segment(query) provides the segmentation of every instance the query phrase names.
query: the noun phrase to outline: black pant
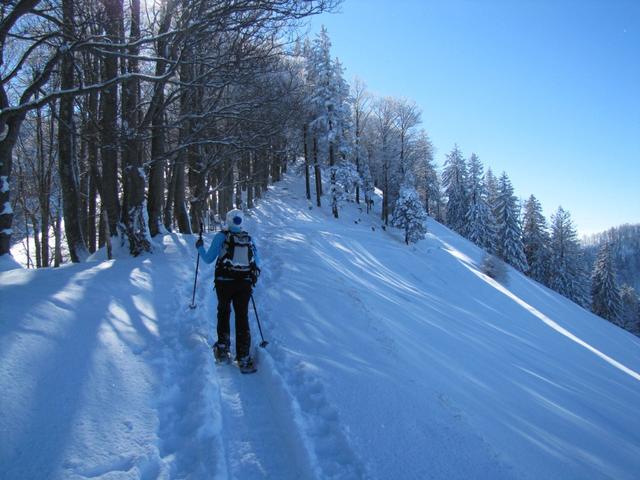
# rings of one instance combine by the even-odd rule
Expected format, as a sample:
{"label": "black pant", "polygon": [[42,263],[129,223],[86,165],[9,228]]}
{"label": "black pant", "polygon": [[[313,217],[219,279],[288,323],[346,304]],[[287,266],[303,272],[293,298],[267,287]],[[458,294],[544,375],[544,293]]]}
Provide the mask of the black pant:
{"label": "black pant", "polygon": [[218,342],[230,346],[230,321],[231,305],[232,303],[235,316],[236,346],[236,357],[239,358],[249,355],[251,339],[248,316],[248,306],[252,291],[252,287],[250,282],[243,280],[235,280],[231,281],[216,281],[215,286],[218,300],[217,315],[217,326]]}

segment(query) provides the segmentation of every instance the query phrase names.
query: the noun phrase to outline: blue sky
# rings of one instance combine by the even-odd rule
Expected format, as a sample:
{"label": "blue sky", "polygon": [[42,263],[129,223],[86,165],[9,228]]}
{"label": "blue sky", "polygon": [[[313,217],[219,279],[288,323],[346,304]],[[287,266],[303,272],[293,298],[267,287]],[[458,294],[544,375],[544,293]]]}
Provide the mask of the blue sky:
{"label": "blue sky", "polygon": [[436,160],[441,166],[445,155],[457,143],[467,158],[473,151],[497,174],[507,171],[520,198],[534,194],[541,202],[548,218],[561,205],[571,213],[580,234],[594,233],[624,223],[640,223],[640,0],[395,0],[345,0],[338,13],[314,17],[309,28],[314,35],[324,23],[333,42],[333,53],[345,66],[347,80],[360,76],[374,94],[413,98],[423,110],[423,124],[437,149]]}

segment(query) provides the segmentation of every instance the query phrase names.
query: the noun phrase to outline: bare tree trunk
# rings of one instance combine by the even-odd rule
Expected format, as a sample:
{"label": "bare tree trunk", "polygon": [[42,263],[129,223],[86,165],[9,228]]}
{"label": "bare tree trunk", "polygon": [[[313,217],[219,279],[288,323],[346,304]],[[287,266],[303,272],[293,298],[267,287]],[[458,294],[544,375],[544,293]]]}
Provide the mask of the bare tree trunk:
{"label": "bare tree trunk", "polygon": [[262,160],[260,160],[262,152],[261,150],[254,155],[253,164],[253,168],[252,183],[254,191],[254,199],[262,199],[261,179]]}
{"label": "bare tree trunk", "polygon": [[223,205],[224,207],[222,213],[224,215],[229,211],[234,208],[234,200],[233,196],[234,188],[234,183],[233,168],[231,160],[226,160],[223,165],[224,171],[223,173],[224,177],[223,199],[224,199]]}
{"label": "bare tree trunk", "polygon": [[268,189],[270,164],[271,166],[273,159],[273,152],[271,149],[267,152],[267,156],[264,162],[262,163],[260,171],[261,174],[260,179],[261,194],[265,193]]}
{"label": "bare tree trunk", "polygon": [[79,128],[80,132],[79,141],[80,146],[79,154],[77,158],[79,168],[80,190],[80,199],[79,221],[82,228],[83,240],[88,251],[89,249],[87,235],[87,225],[89,202],[90,177],[88,159],[88,146],[89,142],[87,139],[87,119],[85,113],[80,119],[81,124]]}
{"label": "bare tree trunk", "polygon": [[429,193],[428,186],[425,190],[425,213],[426,211],[427,215],[430,215],[431,213],[429,209]]}
{"label": "bare tree trunk", "polygon": [[[162,213],[164,200],[165,176],[166,161],[165,156],[165,93],[165,81],[156,83],[147,115],[150,115],[151,131],[151,155],[149,171],[149,182],[147,202],[150,235],[153,237],[159,234],[162,223]],[[174,1],[170,1],[165,4],[163,16],[159,30],[159,37],[156,43],[156,55],[160,59],[170,56],[167,47],[167,38],[160,34],[167,32],[170,27],[172,17],[176,5]],[[155,73],[158,78],[166,73],[167,62],[159,59],[156,63]],[[173,200],[171,187],[167,198]]]}
{"label": "bare tree trunk", "polygon": [[97,92],[90,92],[88,99],[88,115],[86,133],[88,140],[87,150],[88,178],[88,187],[86,232],[86,239],[88,251],[92,253],[96,252],[97,236],[96,224],[98,220],[97,215],[97,197],[99,190],[98,186],[99,182],[98,161],[99,150],[97,145],[98,135],[97,127],[98,121],[98,96]]}
{"label": "bare tree trunk", "polygon": [[[44,135],[41,109],[36,111],[36,146],[38,169],[38,188],[39,186],[38,199],[40,208],[41,226],[42,237],[38,247],[40,252],[37,259],[39,256],[38,267],[49,267],[49,236],[51,205],[51,197],[52,171],[50,163],[52,155],[47,156],[45,152],[44,143]],[[53,136],[54,119],[54,115],[51,115],[51,128],[50,135]],[[53,138],[50,138],[50,148],[52,148]],[[50,161],[44,161],[46,157]]]}
{"label": "bare tree trunk", "polygon": [[176,163],[175,160],[169,171],[170,175],[168,183],[167,195],[164,212],[164,225],[167,230],[170,231],[172,230],[173,222],[173,206],[175,195],[175,189],[176,185],[175,181],[176,177]]}
{"label": "bare tree trunk", "polygon": [[[160,108],[153,116],[151,130],[151,158],[149,174],[148,207],[149,224],[150,234],[153,237],[159,234],[162,221],[162,209],[165,181],[164,177],[165,161],[164,157],[165,151],[164,116],[164,108]],[[164,95],[162,92],[160,102],[164,103]]]}
{"label": "bare tree trunk", "polygon": [[241,183],[242,185],[241,178],[242,174],[241,163],[240,161],[235,161],[234,166],[235,174],[233,173],[231,174],[235,176],[234,182],[235,188],[235,200],[234,198],[235,207],[242,210],[242,192]]}
{"label": "bare tree trunk", "polygon": [[54,267],[59,267],[62,263],[62,229],[61,222],[62,224],[61,204],[60,197],[58,197],[58,202],[56,214],[54,233],[54,246]]}
{"label": "bare tree trunk", "polygon": [[104,226],[105,230],[105,242],[107,253],[107,257],[110,261],[112,258],[112,250],[111,233],[109,230],[109,224],[106,210],[103,210],[102,213],[103,220],[102,222]]}
{"label": "bare tree trunk", "polygon": [[[182,119],[179,131],[179,145],[182,147],[178,153],[175,161],[174,178],[174,203],[175,215],[180,233],[192,233],[188,211],[186,203],[185,168],[192,147],[185,147],[191,139],[192,127],[192,122],[188,118],[189,114],[193,112],[193,92],[188,88],[183,87],[180,97],[180,110],[179,114]],[[192,52],[184,53],[185,61],[180,67],[180,79],[183,84],[188,84],[193,78],[192,64],[193,56]]]}
{"label": "bare tree trunk", "polygon": [[175,165],[174,174],[172,179],[174,183],[174,190],[173,205],[179,233],[192,233],[186,202],[185,185],[185,163],[186,151],[183,150],[176,158]]}
{"label": "bare tree trunk", "polygon": [[192,231],[199,231],[199,225],[204,219],[204,212],[206,204],[206,169],[201,151],[201,147],[191,147],[188,149],[189,155],[189,171],[188,176],[191,195],[190,204],[190,213],[191,227]]}
{"label": "bare tree trunk", "polygon": [[217,168],[213,168],[208,175],[208,191],[211,191],[212,193],[209,197],[209,207],[213,215],[219,214],[219,204],[217,191],[218,187],[218,177]]}
{"label": "bare tree trunk", "polygon": [[310,178],[310,165],[308,153],[308,127],[306,122],[303,127],[303,147],[305,163],[305,180],[306,196],[307,200],[311,201]]}
{"label": "bare tree trunk", "polygon": [[32,217],[32,221],[34,229],[34,240],[35,248],[36,264],[36,268],[42,268],[42,258],[41,254],[42,252],[41,248],[40,231],[38,224],[38,220],[35,214]]}
{"label": "bare tree trunk", "polygon": [[[74,146],[74,139],[73,96],[64,96],[60,99],[59,108],[58,137],[58,169],[63,200],[63,213],[66,237],[71,261],[76,264],[86,258],[87,253],[81,221],[79,171]],[[73,56],[70,50],[62,57],[61,72],[61,90],[71,90],[74,85],[74,65]],[[64,25],[63,29],[67,38],[73,38],[73,0],[62,0]]]}
{"label": "bare tree trunk", "polygon": [[253,153],[249,151],[247,161],[246,175],[247,203],[247,208],[251,209],[254,205],[254,199],[253,197],[254,191],[252,183],[253,181]]}
{"label": "bare tree trunk", "polygon": [[[114,83],[104,88],[101,94],[101,134],[102,190],[101,194],[102,204],[108,214],[109,231],[112,235],[117,233],[121,210],[118,194],[118,152],[117,111],[118,97],[117,84]],[[105,28],[106,34],[113,43],[120,43],[120,26],[122,19],[122,5],[119,0],[103,0],[105,8]],[[103,57],[103,82],[112,80],[118,76],[118,60],[114,53]]]}
{"label": "bare tree trunk", "polygon": [[[147,236],[147,228],[144,213],[145,176],[143,168],[141,141],[138,139],[139,117],[140,81],[134,78],[124,82],[122,91],[124,148],[122,154],[123,170],[124,206],[122,215],[129,243],[130,253],[134,256],[151,249]],[[140,0],[130,0],[131,10],[131,23],[129,55],[127,69],[129,74],[138,74],[139,67],[137,57],[139,50],[135,43],[140,38]]]}
{"label": "bare tree trunk", "polygon": [[331,188],[332,186],[331,200],[332,212],[335,219],[339,218],[338,205],[337,198],[335,198],[336,192],[335,193],[336,185],[336,178],[335,161],[334,146],[333,142],[329,142],[329,154],[330,176]]}
{"label": "bare tree trunk", "polygon": [[[13,218],[13,211],[10,207],[11,180],[13,161],[13,150],[17,140],[22,123],[26,116],[26,110],[5,120],[0,121],[0,242],[0,256],[10,253]],[[9,15],[2,15],[0,42],[0,66],[5,74],[4,55],[4,47],[7,36],[13,24],[17,23],[19,18],[31,11],[40,0],[26,0],[16,4]],[[10,107],[9,98],[3,80],[0,84],[0,112],[6,108]]]}
{"label": "bare tree trunk", "polygon": [[86,228],[87,247],[89,252],[93,254],[96,250],[97,236],[96,224],[97,204],[97,195],[96,180],[91,168],[88,174],[89,178],[88,201]]}
{"label": "bare tree trunk", "polygon": [[386,143],[383,138],[382,150],[383,160],[383,193],[381,213],[381,218],[386,226],[388,223],[388,206],[389,184],[389,161],[387,156]]}
{"label": "bare tree trunk", "polygon": [[315,177],[316,196],[317,206],[321,207],[322,184],[321,173],[318,161],[318,150],[317,137],[314,133],[313,142],[314,171]]}
{"label": "bare tree trunk", "polygon": [[[13,215],[13,210],[5,207],[10,204],[10,183],[13,159],[13,149],[15,145],[22,119],[15,118],[8,122],[5,128],[7,131],[6,135],[0,142],[0,255],[10,253],[10,242],[12,233]],[[5,106],[1,98],[5,95],[0,95],[0,107]],[[2,90],[0,93],[5,94]]]}

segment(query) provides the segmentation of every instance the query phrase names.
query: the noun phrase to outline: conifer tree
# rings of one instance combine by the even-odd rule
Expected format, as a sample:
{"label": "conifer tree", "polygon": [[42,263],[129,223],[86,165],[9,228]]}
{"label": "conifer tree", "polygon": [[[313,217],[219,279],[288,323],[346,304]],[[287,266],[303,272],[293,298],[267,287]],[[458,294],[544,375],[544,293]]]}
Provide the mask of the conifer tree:
{"label": "conifer tree", "polygon": [[592,299],[592,311],[596,314],[604,318],[617,325],[622,326],[622,305],[619,286],[618,288],[612,261],[611,254],[610,245],[606,242],[600,249],[593,272],[592,277],[591,295]]}
{"label": "conifer tree", "polygon": [[560,207],[552,217],[551,222],[551,240],[550,244],[551,258],[549,276],[549,287],[585,308],[590,308],[588,278],[584,268],[582,255],[575,228],[572,222],[569,212]]}
{"label": "conifer tree", "polygon": [[549,245],[550,239],[545,218],[542,212],[542,206],[535,196],[531,195],[524,203],[523,236],[523,242],[524,252],[529,266],[528,275],[535,280],[546,285],[549,279],[549,262],[550,258]]}
{"label": "conifer tree", "polygon": [[468,174],[466,162],[459,148],[456,144],[453,150],[446,157],[442,178],[442,182],[447,198],[446,215],[447,225],[459,234],[464,235],[466,231],[466,216],[469,206],[467,186],[468,182]]}
{"label": "conifer tree", "polygon": [[495,253],[496,243],[496,225],[495,218],[488,203],[487,196],[487,192],[483,180],[483,166],[478,156],[474,153],[471,157],[469,163],[469,209],[466,216],[466,237],[473,242],[490,253]]}
{"label": "conifer tree", "polygon": [[310,57],[308,64],[309,78],[312,83],[314,112],[314,119],[311,123],[312,129],[328,154],[331,184],[330,190],[333,215],[337,218],[339,214],[338,208],[340,201],[338,197],[342,196],[341,188],[336,183],[338,164],[341,158],[345,157],[347,153],[346,135],[350,124],[349,87],[343,76],[343,69],[341,63],[337,60],[332,60],[330,51],[331,43],[326,28],[322,27],[309,53]]}
{"label": "conifer tree", "polygon": [[621,317],[622,319],[621,326],[627,330],[635,334],[640,334],[640,298],[633,287],[625,284],[621,289],[621,300],[622,308]]}
{"label": "conifer tree", "polygon": [[528,267],[524,251],[522,240],[522,233],[520,221],[520,207],[517,199],[514,194],[512,185],[506,173],[503,172],[498,182],[496,205],[497,242],[496,251],[497,256],[516,268],[522,272],[526,272]]}
{"label": "conifer tree", "polygon": [[395,204],[392,221],[393,226],[403,229],[405,233],[405,244],[414,243],[424,238],[426,233],[426,224],[427,216],[419,197],[415,187],[415,179],[412,174],[408,173],[400,189],[399,196]]}
{"label": "conifer tree", "polygon": [[490,167],[488,167],[484,177],[484,183],[487,194],[487,200],[489,205],[493,212],[495,217],[497,209],[498,185],[498,181]]}

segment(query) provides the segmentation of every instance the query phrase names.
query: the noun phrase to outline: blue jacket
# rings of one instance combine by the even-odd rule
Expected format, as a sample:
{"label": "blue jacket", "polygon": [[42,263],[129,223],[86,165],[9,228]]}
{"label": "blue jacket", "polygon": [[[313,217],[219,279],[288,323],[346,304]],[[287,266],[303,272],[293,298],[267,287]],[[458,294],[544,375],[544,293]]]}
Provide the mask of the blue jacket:
{"label": "blue jacket", "polygon": [[[206,252],[203,246],[198,247],[198,252],[203,260],[208,264],[212,263],[216,260],[220,253],[226,238],[227,231],[221,231],[216,234],[208,250]],[[253,238],[251,242],[253,256],[256,266],[260,269],[260,263],[258,253]]]}

